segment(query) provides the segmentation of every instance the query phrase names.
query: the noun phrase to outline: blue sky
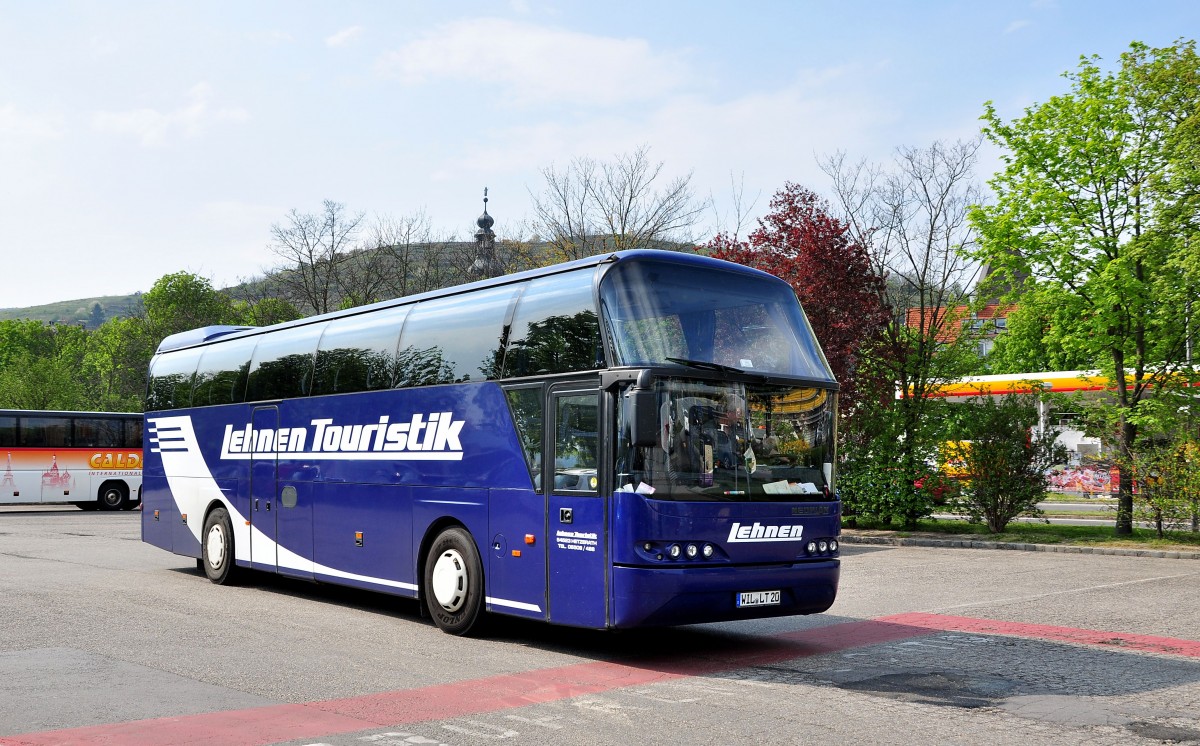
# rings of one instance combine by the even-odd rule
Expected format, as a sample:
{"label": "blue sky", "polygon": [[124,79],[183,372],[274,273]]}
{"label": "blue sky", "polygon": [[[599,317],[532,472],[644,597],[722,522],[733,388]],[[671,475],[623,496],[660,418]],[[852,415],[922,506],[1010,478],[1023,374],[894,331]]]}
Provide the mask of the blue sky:
{"label": "blue sky", "polygon": [[[602,159],[645,145],[671,176],[691,173],[696,192],[715,201],[701,235],[728,223],[731,179],[739,179],[761,215],[772,193],[791,180],[824,192],[817,156],[844,151],[853,159],[887,160],[896,147],[972,137],[987,99],[1009,118],[1068,87],[1061,74],[1076,67],[1081,55],[1100,55],[1108,66],[1135,40],[1160,47],[1200,33],[1200,2],[1053,0],[1022,2],[543,2],[104,2],[0,0],[0,308],[146,290],[163,274],[184,270],[207,276],[219,287],[276,265],[269,230],[291,210],[318,212],[324,198],[342,202],[352,211],[403,218],[423,210],[440,232],[469,236],[487,185],[500,237],[521,232],[532,214],[530,193],[541,190],[540,170],[584,155]],[[978,176],[982,183],[996,166],[996,153],[985,151]]]}

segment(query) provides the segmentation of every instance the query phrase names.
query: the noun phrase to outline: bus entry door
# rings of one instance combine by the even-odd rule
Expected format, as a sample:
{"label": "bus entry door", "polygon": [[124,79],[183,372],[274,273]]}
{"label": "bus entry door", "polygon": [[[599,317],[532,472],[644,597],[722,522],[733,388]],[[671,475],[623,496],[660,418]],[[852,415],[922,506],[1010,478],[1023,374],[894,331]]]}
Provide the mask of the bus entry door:
{"label": "bus entry door", "polygon": [[549,621],[559,624],[596,628],[606,625],[607,567],[604,500],[598,491],[599,441],[598,394],[595,387],[580,392],[576,383],[574,391],[568,386],[551,390],[547,423],[552,429],[550,434],[552,483],[547,493],[547,544]]}
{"label": "bus entry door", "polygon": [[[249,513],[251,524],[251,558],[254,568],[273,571],[277,571],[277,523],[278,507],[276,498],[277,480],[277,456],[273,447],[262,452],[255,448],[251,460],[250,508]],[[253,432],[274,431],[278,430],[278,409],[274,406],[255,408],[252,417]]]}

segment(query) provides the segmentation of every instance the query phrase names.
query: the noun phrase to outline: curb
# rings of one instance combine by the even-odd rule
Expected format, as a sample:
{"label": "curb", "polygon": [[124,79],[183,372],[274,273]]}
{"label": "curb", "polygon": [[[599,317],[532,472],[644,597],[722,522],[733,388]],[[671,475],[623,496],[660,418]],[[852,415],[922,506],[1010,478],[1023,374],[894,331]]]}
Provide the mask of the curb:
{"label": "curb", "polygon": [[838,540],[843,544],[929,547],[1027,551],[1057,553],[1144,557],[1157,558],[1200,560],[1200,552],[1151,550],[1064,545],[986,541],[963,539],[934,539],[914,537],[879,536],[868,536],[843,533]]}

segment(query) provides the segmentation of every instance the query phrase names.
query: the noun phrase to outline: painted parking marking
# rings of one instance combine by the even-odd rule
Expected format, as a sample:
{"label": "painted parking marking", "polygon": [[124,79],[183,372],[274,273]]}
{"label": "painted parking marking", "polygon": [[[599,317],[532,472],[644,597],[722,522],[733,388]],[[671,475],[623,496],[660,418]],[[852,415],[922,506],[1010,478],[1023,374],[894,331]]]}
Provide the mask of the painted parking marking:
{"label": "painted parking marking", "polygon": [[[598,694],[783,662],[792,659],[846,652],[870,646],[915,640],[948,632],[1008,636],[1097,647],[1200,658],[1200,641],[919,613],[911,613],[790,632],[746,642],[720,655],[697,658],[674,658],[669,656],[630,663],[600,661],[348,698],[151,719],[0,737],[0,746],[46,746],[53,744],[152,746],[187,743],[193,746],[248,746],[345,734],[422,722],[443,721]],[[388,734],[401,743],[422,736],[396,732]]]}
{"label": "painted parking marking", "polygon": [[949,631],[993,635],[999,635],[1039,640],[1171,655],[1195,658],[1200,658],[1200,642],[1159,636],[1108,632],[1038,624],[1019,623],[922,613],[909,613],[877,619],[877,621],[893,623],[911,627],[922,627],[934,632],[945,632]]}

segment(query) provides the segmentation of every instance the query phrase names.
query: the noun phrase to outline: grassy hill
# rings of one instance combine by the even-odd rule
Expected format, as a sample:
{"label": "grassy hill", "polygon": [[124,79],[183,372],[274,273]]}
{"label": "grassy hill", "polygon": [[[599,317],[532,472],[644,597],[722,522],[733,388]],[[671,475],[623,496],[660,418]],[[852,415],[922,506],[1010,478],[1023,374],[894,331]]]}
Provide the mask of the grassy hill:
{"label": "grassy hill", "polygon": [[141,306],[141,293],[129,294],[131,295],[97,297],[62,301],[24,308],[0,308],[0,320],[21,319],[29,319],[58,324],[83,324],[93,329],[108,318],[126,317],[139,311]]}

